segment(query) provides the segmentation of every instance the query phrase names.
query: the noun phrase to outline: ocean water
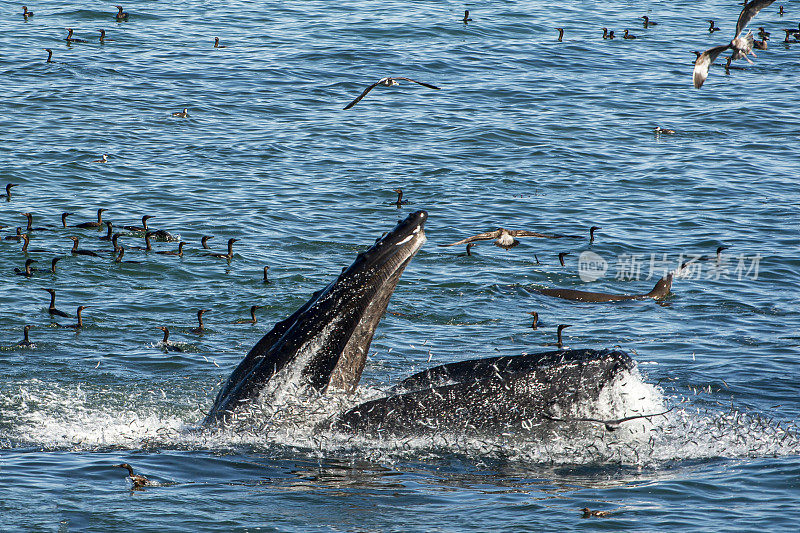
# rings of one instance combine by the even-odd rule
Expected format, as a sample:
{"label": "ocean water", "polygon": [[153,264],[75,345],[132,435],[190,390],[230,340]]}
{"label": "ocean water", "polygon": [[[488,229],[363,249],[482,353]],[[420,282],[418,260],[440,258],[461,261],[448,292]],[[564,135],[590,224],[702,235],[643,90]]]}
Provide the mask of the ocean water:
{"label": "ocean water", "polygon": [[[749,24],[772,32],[769,50],[727,72],[718,60],[701,90],[691,87],[693,54],[729,40],[741,7],[734,1],[618,2],[345,2],[140,2],[125,5],[131,20],[117,24],[112,6],[94,2],[28,4],[35,15],[25,21],[18,3],[0,2],[0,185],[15,183],[11,200],[0,204],[0,336],[0,528],[4,531],[287,531],[796,530],[800,525],[799,349],[800,135],[800,44],[782,44],[782,30],[800,22],[800,3],[774,3]],[[609,388],[590,412],[607,418],[672,409],[665,415],[622,425],[615,433],[588,422],[583,432],[542,441],[519,433],[473,438],[444,431],[430,438],[345,439],[313,430],[315,422],[428,366],[478,357],[552,350],[557,324],[570,324],[563,341],[573,348],[623,348],[639,363],[636,372]],[[406,270],[376,334],[357,396],[284,407],[247,427],[199,432],[198,426],[223,380],[259,338],[308,299],[398,219],[415,209],[428,210],[427,242]],[[187,242],[183,258],[138,251],[142,238],[124,234],[125,263],[117,264],[97,230],[60,227],[60,213],[70,211],[69,224],[94,220],[99,207],[118,229],[153,214],[149,224]],[[558,287],[631,294],[648,292],[664,272],[697,255],[713,255],[723,245],[721,260],[700,261],[675,280],[668,299],[598,305],[557,300],[535,293],[536,288]],[[439,247],[497,227],[582,235],[584,239],[525,239],[510,252],[483,242],[466,257],[463,247]],[[437,91],[410,83],[377,88],[347,112],[341,108],[383,76],[404,76],[442,87]],[[71,313],[86,304],[81,332],[57,327],[76,318],[50,318],[46,288],[56,289],[57,307]],[[35,217],[28,256],[8,236],[25,224],[24,211]],[[229,238],[237,238],[231,262],[203,255],[201,235],[220,253]],[[29,257],[44,269],[59,255],[57,274],[14,275]],[[122,461],[157,483],[132,491]],[[70,256],[70,235],[101,256]],[[185,351],[163,353],[161,325]],[[206,308],[204,336],[191,334],[200,308]],[[253,305],[261,305],[254,325],[237,323]],[[581,518],[583,507],[612,512],[608,517]],[[34,347],[15,347],[28,323]],[[65,43],[67,27],[88,43]],[[402,188],[409,203],[397,208],[395,188]],[[647,14],[660,24],[645,30],[639,17]],[[602,40],[603,26],[616,31],[617,40]],[[158,241],[155,250],[174,250],[177,243]],[[539,329],[531,329],[531,310],[540,313]],[[588,227],[602,227],[589,245]],[[709,35],[707,19],[723,29]],[[639,38],[621,40],[625,27]],[[187,107],[189,118],[170,116]]]}

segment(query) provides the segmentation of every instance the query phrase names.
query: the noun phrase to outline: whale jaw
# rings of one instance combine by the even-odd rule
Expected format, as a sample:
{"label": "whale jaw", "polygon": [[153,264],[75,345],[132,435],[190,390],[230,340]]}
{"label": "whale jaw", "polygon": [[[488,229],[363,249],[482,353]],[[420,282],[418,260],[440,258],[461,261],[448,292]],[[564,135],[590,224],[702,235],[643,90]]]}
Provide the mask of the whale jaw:
{"label": "whale jaw", "polygon": [[372,338],[404,269],[425,241],[424,223],[427,219],[426,211],[417,211],[398,223],[394,229],[376,241],[374,245],[357,256],[356,260],[325,288],[313,294],[309,301],[288,318],[280,322],[255,345],[235,370],[219,392],[204,424],[223,423],[239,408],[256,400],[271,380],[280,374],[287,385],[307,387],[324,394],[329,388],[352,392],[359,382]]}

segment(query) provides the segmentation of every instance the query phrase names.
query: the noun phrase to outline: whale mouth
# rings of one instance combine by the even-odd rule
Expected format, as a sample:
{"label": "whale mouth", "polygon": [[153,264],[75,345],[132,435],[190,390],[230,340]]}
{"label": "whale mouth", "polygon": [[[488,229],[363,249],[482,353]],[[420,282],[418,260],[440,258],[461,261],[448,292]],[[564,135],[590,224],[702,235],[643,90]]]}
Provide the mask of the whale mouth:
{"label": "whale mouth", "polygon": [[403,271],[426,240],[424,225],[427,219],[427,211],[416,211],[408,216],[366,250],[358,254],[354,262],[324,289],[313,294],[309,301],[288,318],[280,322],[255,345],[235,370],[219,393],[205,423],[225,421],[241,406],[257,400],[270,382],[270,394],[280,395],[283,389],[296,391],[300,387],[308,387],[323,394],[329,389],[353,392],[357,386],[364,368],[370,343]]}

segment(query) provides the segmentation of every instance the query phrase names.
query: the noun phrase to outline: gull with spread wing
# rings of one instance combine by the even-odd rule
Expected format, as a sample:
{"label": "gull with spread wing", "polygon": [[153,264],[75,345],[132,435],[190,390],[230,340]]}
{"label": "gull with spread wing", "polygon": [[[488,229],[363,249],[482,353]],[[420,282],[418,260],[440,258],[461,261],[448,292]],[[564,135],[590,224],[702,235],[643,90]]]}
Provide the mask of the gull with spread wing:
{"label": "gull with spread wing", "polygon": [[384,77],[368,87],[356,98],[343,109],[347,110],[351,108],[364,98],[371,90],[378,86],[384,86],[389,87],[399,85],[398,80],[403,80],[415,83],[431,89],[439,90],[439,87],[405,77]]}
{"label": "gull with spread wing", "polygon": [[469,243],[482,240],[494,240],[495,245],[507,250],[516,246],[520,243],[515,237],[535,237],[552,239],[563,238],[582,238],[577,236],[554,234],[546,234],[524,230],[509,230],[502,228],[498,228],[497,230],[478,234],[450,244],[444,244],[438,246],[452,246]]}
{"label": "gull with spread wing", "polygon": [[755,42],[751,31],[742,37],[741,33],[746,26],[756,15],[762,9],[772,4],[775,0],[752,0],[744,5],[737,22],[735,36],[728,44],[712,48],[699,55],[695,63],[693,74],[694,88],[701,88],[708,75],[709,67],[721,53],[728,49],[732,49],[732,60],[745,59],[752,64],[752,62],[746,55],[751,54],[756,57],[752,50]]}

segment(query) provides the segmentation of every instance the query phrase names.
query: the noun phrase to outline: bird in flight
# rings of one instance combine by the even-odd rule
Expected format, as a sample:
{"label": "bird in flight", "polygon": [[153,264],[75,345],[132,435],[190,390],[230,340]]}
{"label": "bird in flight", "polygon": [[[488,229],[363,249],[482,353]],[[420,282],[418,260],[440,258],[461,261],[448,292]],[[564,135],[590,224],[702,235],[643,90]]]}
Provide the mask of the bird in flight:
{"label": "bird in flight", "polygon": [[576,236],[556,234],[546,234],[524,230],[509,230],[500,228],[494,231],[478,234],[450,244],[443,244],[438,246],[452,246],[469,243],[482,240],[494,240],[495,245],[507,250],[517,246],[519,242],[516,237],[535,237],[552,239],[561,238],[581,238]]}
{"label": "bird in flight", "polygon": [[403,80],[415,83],[431,89],[440,90],[440,88],[431,84],[425,83],[405,77],[384,77],[368,87],[357,97],[344,108],[345,111],[351,108],[364,98],[371,90],[378,86],[384,86],[389,87],[399,85],[398,80]]}

